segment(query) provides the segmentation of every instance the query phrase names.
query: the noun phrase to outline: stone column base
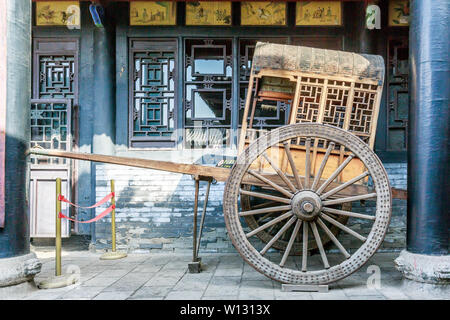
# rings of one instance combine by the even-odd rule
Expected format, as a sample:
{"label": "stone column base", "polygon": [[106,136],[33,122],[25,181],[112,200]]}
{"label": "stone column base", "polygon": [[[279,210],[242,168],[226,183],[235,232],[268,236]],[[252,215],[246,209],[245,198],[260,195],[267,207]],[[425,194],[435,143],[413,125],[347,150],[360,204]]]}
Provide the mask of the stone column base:
{"label": "stone column base", "polygon": [[403,250],[395,261],[396,269],[402,272],[405,278],[420,282],[435,284],[450,284],[450,255],[441,256],[437,256],[418,254],[411,253],[405,250]]}
{"label": "stone column base", "polygon": [[28,254],[14,257],[10,258],[4,258],[0,259],[0,290],[5,287],[16,285],[25,282],[33,280],[34,276],[41,271],[42,264],[36,257],[35,253],[30,253]]}

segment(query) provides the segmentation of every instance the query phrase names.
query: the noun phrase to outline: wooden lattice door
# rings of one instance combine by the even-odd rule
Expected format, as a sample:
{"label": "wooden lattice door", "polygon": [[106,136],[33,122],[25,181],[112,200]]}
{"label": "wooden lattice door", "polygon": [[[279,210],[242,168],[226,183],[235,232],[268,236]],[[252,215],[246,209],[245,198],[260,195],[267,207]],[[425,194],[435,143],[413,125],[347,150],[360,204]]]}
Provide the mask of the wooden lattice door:
{"label": "wooden lattice door", "polygon": [[[73,106],[77,104],[78,96],[77,84],[78,52],[78,40],[68,40],[46,39],[34,39],[33,58],[33,96],[30,106],[31,146],[47,149],[54,149],[71,151],[73,144]],[[55,233],[55,195],[56,189],[55,181],[57,177],[62,179],[62,191],[65,197],[74,199],[73,173],[74,173],[72,160],[64,159],[32,156],[30,167],[30,237],[53,237]],[[70,233],[70,224],[65,220],[62,226],[63,236],[68,237]],[[63,207],[66,212],[68,209]]]}

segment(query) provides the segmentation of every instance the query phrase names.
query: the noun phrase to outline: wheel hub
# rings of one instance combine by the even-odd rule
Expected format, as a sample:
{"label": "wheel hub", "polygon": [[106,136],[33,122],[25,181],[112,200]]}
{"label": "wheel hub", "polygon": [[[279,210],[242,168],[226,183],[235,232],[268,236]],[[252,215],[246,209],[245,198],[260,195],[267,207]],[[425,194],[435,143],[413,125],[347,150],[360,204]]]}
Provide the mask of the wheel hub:
{"label": "wheel hub", "polygon": [[311,221],[316,219],[320,212],[322,207],[322,203],[320,197],[315,193],[311,191],[301,191],[294,195],[291,201],[292,210],[295,215],[299,218],[305,221]]}

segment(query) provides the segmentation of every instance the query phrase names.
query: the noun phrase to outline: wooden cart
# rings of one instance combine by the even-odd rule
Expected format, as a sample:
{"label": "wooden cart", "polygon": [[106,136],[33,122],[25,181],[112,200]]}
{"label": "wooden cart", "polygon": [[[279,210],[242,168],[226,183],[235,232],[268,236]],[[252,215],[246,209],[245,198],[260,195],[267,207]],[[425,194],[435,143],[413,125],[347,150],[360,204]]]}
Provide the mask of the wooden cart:
{"label": "wooden cart", "polygon": [[[194,175],[195,185],[193,262],[198,265],[197,217],[199,186],[200,181],[207,181],[208,185],[200,231],[203,225],[211,180],[226,181],[223,203],[223,209],[228,234],[239,253],[254,268],[268,277],[284,283],[299,284],[326,284],[346,277],[365,264],[382,243],[390,221],[392,196],[406,198],[406,191],[390,189],[388,177],[381,162],[373,151],[377,120],[384,77],[384,62],[380,56],[258,42],[255,49],[244,111],[237,158],[232,168],[216,167],[121,157],[37,149],[30,149],[30,153],[139,167]],[[265,124],[260,113],[276,113],[282,109],[289,114],[289,122],[271,130]],[[327,247],[340,253],[340,257],[327,255]],[[338,239],[343,236],[351,238],[343,242]],[[360,206],[365,201],[367,210]]]}

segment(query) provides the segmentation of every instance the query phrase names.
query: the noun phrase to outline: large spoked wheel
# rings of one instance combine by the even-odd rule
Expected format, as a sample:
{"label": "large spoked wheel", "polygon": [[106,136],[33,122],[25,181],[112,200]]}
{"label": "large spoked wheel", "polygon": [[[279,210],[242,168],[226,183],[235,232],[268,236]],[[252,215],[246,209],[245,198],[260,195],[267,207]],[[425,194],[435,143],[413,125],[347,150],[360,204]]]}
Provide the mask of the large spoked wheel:
{"label": "large spoked wheel", "polygon": [[[223,204],[225,220],[228,233],[235,247],[244,259],[258,271],[270,278],[284,283],[301,284],[327,284],[346,277],[361,267],[376,251],[381,244],[387,231],[391,214],[391,192],[387,174],[377,156],[363,141],[351,133],[335,127],[321,124],[293,124],[276,129],[254,141],[238,158],[225,187]],[[316,138],[328,146],[327,151],[322,160],[321,169],[326,167],[330,152],[335,148],[346,148],[348,156],[326,179],[321,179],[324,170],[319,170],[316,178],[306,174],[303,180],[295,172],[310,172],[310,157],[308,156],[311,144]],[[239,210],[238,202],[241,196],[249,196],[275,201],[277,205],[250,211]],[[337,184],[333,181],[341,174],[353,159],[358,159],[366,166],[363,172],[343,183]],[[287,156],[293,175],[283,171],[269,155],[275,154],[272,150],[280,147]],[[273,212],[269,219],[255,229],[249,231],[244,219],[245,215],[263,215]],[[303,165],[293,159],[289,144],[302,141],[306,152]],[[254,169],[254,163],[262,160],[270,164],[279,179],[271,179]],[[350,210],[336,209],[336,205],[349,204],[365,200],[367,208],[373,208],[372,212],[358,212],[353,205]],[[340,229],[351,238],[351,246],[347,247],[330,231],[332,225]],[[279,226],[276,233],[268,242],[259,240],[255,235],[275,225]],[[260,191],[243,190],[250,176],[266,184]],[[288,243],[285,250],[277,252],[272,246],[279,239],[284,236],[287,232]],[[302,243],[302,257],[289,256],[293,245],[298,238]],[[308,247],[313,240],[318,248],[318,255],[308,255]],[[338,221],[339,215],[350,218],[348,227]],[[327,252],[322,240],[330,238],[333,245]],[[361,181],[370,181],[371,187],[359,188]],[[365,190],[356,195],[348,195],[348,190]],[[329,254],[333,250],[340,254]],[[360,228],[361,224],[365,224],[365,228]]]}

